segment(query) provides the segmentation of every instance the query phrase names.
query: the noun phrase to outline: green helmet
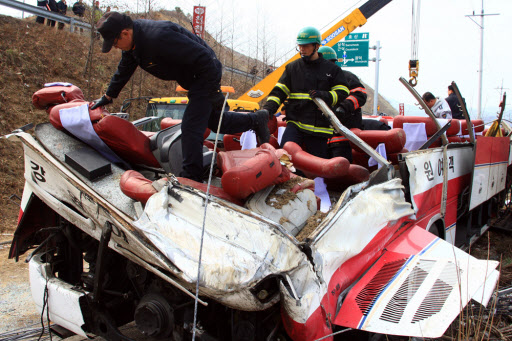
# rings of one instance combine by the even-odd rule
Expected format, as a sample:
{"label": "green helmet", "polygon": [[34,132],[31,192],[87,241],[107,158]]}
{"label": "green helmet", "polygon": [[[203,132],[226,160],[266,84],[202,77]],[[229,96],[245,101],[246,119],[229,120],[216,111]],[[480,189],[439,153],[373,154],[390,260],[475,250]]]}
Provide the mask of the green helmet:
{"label": "green helmet", "polygon": [[321,46],[318,51],[320,53],[322,53],[322,57],[327,60],[333,61],[337,61],[337,55],[334,49],[328,46]]}
{"label": "green helmet", "polygon": [[299,45],[303,45],[313,43],[321,44],[321,34],[319,30],[313,27],[309,26],[310,27],[305,27],[300,30],[297,37],[297,44]]}

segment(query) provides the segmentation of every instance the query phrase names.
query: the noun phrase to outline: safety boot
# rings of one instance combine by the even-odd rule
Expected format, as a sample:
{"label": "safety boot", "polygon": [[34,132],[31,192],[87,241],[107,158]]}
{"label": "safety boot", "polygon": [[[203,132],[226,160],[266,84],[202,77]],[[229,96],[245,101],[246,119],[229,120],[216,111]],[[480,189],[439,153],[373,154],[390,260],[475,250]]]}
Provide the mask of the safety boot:
{"label": "safety boot", "polygon": [[270,139],[270,133],[268,128],[269,114],[267,110],[260,110],[250,114],[253,122],[251,128],[255,133],[259,144],[268,143]]}

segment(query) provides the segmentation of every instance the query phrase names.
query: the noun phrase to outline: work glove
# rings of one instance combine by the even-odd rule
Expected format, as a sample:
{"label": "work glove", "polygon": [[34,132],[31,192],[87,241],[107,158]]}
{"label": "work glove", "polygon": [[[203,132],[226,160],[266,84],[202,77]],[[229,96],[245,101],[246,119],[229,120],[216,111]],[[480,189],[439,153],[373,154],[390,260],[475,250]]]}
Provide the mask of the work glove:
{"label": "work glove", "polygon": [[331,101],[331,96],[328,91],[318,90],[310,90],[309,93],[310,97],[313,98],[319,98],[321,99],[329,105]]}
{"label": "work glove", "polygon": [[99,107],[106,106],[104,105],[110,104],[113,102],[111,98],[110,101],[104,94],[101,98],[94,101],[93,100],[94,105],[89,109],[93,110]]}
{"label": "work glove", "polygon": [[218,90],[216,90],[210,93],[209,98],[210,101],[214,110],[221,110],[223,106],[225,98],[220,89]]}
{"label": "work glove", "polygon": [[336,108],[335,113],[336,117],[341,121],[343,118],[347,113],[344,107],[341,105]]}

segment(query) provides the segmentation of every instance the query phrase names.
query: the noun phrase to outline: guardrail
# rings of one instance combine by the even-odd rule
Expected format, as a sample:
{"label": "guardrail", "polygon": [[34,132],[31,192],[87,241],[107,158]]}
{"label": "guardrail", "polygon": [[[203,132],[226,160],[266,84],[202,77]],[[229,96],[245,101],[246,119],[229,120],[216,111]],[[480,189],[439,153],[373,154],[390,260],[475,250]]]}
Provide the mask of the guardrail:
{"label": "guardrail", "polygon": [[244,76],[248,77],[252,79],[253,78],[257,80],[257,81],[261,81],[263,78],[259,76],[256,76],[252,74],[233,68],[223,65],[224,69],[229,72],[231,72]]}
{"label": "guardrail", "polygon": [[27,12],[59,22],[70,25],[70,31],[73,32],[74,28],[77,27],[89,30],[92,28],[90,24],[77,19],[45,10],[36,6],[26,4],[18,1],[12,0],[0,0],[0,4],[8,7],[22,11]]}
{"label": "guardrail", "polygon": [[[42,9],[36,6],[26,4],[18,1],[12,0],[0,0],[0,5],[2,5],[22,11],[27,12],[43,17],[70,25],[70,31],[73,32],[75,26],[81,28],[89,30],[92,28],[90,24],[77,19]],[[231,72],[252,78],[254,78],[259,81],[263,79],[262,77],[256,76],[246,72],[236,69],[230,67],[224,66],[224,70]]]}

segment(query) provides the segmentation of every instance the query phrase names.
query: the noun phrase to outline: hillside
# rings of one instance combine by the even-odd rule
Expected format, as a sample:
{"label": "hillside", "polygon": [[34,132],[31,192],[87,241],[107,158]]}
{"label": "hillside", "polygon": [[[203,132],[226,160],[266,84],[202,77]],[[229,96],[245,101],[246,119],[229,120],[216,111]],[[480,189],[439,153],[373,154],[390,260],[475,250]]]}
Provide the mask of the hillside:
{"label": "hillside", "polygon": [[[119,49],[107,54],[100,53],[101,39],[95,39],[92,50],[92,58],[91,67],[86,71],[87,58],[91,40],[88,32],[78,33],[70,33],[67,26],[62,31],[35,23],[35,17],[30,17],[23,20],[7,16],[0,15],[0,30],[3,34],[0,43],[0,136],[7,134],[17,128],[29,123],[35,124],[48,121],[46,111],[34,109],[30,100],[33,93],[43,87],[45,83],[60,81],[73,83],[82,89],[87,99],[92,100],[101,96],[108,85],[111,75],[115,72],[121,53]],[[0,144],[0,226],[0,232],[15,228],[19,207],[19,203],[15,196],[21,198],[23,185],[23,154],[20,144],[2,140]],[[114,112],[118,111],[124,99],[142,96],[175,96],[176,83],[161,81],[139,69],[132,78],[120,95],[108,109]],[[254,67],[259,70],[257,76],[263,76],[263,70],[268,67],[261,62],[240,54],[218,44],[211,35],[207,35],[206,40],[226,65],[247,72]],[[255,79],[225,72],[222,85],[232,85],[236,89],[235,98],[242,94],[254,84]],[[171,20],[188,27],[189,23],[186,15],[179,11],[161,11],[153,13],[151,18]],[[369,100],[363,110],[367,112],[372,112],[373,89],[368,89]],[[381,99],[381,112],[396,114],[395,110]],[[143,114],[143,107],[134,107],[130,113],[135,119]]]}

